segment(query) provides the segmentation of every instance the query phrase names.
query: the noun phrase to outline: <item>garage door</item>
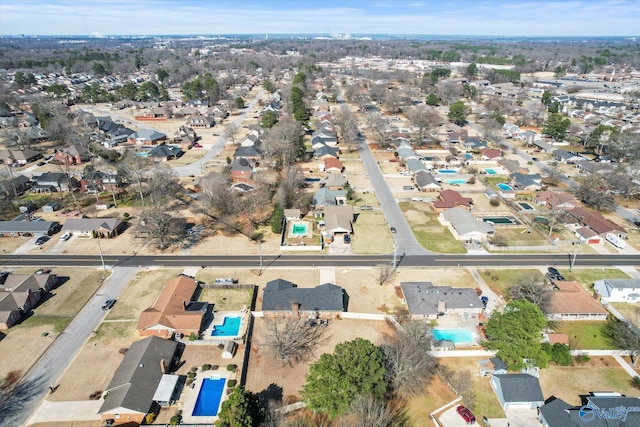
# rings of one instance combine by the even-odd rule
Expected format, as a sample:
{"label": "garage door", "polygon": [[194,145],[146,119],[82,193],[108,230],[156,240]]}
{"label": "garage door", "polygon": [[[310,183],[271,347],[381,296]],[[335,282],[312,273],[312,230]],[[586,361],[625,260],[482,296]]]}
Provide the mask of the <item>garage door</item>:
{"label": "garage door", "polygon": [[587,244],[597,244],[601,243],[601,239],[594,239],[592,238],[587,240]]}
{"label": "garage door", "polygon": [[512,403],[508,403],[508,405],[507,409],[522,408],[529,408],[531,405],[531,403],[527,402],[510,402]]}

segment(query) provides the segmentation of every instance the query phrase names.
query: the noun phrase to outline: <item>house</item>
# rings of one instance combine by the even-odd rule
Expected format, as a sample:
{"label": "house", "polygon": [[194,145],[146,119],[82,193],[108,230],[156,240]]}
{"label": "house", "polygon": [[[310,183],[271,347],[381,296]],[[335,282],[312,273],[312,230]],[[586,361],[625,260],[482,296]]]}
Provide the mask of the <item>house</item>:
{"label": "house", "polygon": [[148,158],[155,161],[167,161],[175,159],[180,157],[183,153],[182,149],[178,147],[168,146],[164,144],[156,146],[148,152]]}
{"label": "house", "polygon": [[405,161],[406,168],[412,173],[415,174],[419,172],[420,171],[425,171],[425,173],[428,169],[425,165],[420,159],[416,158],[410,158]]}
{"label": "house", "polygon": [[491,358],[479,360],[478,364],[480,371],[480,376],[485,377],[490,375],[501,374],[507,374],[507,364],[498,357],[495,356]]}
{"label": "house", "polygon": [[577,207],[569,211],[569,215],[577,220],[579,224],[583,225],[594,231],[599,236],[604,237],[609,233],[613,234],[622,239],[626,239],[626,229],[606,218],[599,212],[581,207]]}
{"label": "house", "polygon": [[545,206],[551,209],[565,209],[569,210],[579,206],[578,202],[572,194],[568,193],[561,193],[550,191],[544,191],[534,196],[534,202],[538,205]]}
{"label": "house", "polygon": [[553,154],[554,158],[559,162],[570,164],[573,164],[579,161],[585,160],[585,157],[577,154],[571,153],[561,149],[554,149]]}
{"label": "house", "polygon": [[146,309],[140,314],[136,329],[139,336],[157,336],[163,338],[171,338],[175,332],[187,336],[194,335],[199,336],[203,326],[203,322],[207,313],[208,306],[207,302],[199,302],[194,298],[198,288],[198,282],[189,276],[179,276],[168,281],[152,307]]}
{"label": "house", "polygon": [[328,173],[336,172],[340,173],[344,171],[344,167],[342,163],[341,163],[339,159],[332,157],[327,157],[325,158],[324,159],[324,166],[323,170]]}
{"label": "house", "polygon": [[121,233],[125,227],[125,223],[117,218],[70,218],[65,221],[61,231],[67,231],[80,236],[91,236],[97,238],[101,238],[105,237],[109,238],[114,237]]}
{"label": "house", "polygon": [[261,154],[255,146],[249,146],[251,147],[243,146],[239,146],[236,150],[234,154],[234,158],[242,157],[256,161],[260,159]]}
{"label": "house", "polygon": [[458,192],[454,190],[444,190],[439,193],[438,200],[433,201],[433,205],[436,212],[441,212],[447,209],[458,207],[469,210],[473,205],[473,199],[464,197]]}
{"label": "house", "polygon": [[[540,424],[544,427],[594,427],[633,426],[640,425],[640,397],[628,397],[616,392],[591,392],[586,395],[580,395],[582,403],[578,406],[570,405],[561,399],[551,395],[538,410],[538,417]],[[625,411],[624,408],[634,410]]]}
{"label": "house", "polygon": [[344,189],[344,188],[347,183],[347,179],[340,173],[328,173],[326,178],[322,182],[325,188],[328,188],[334,190],[340,190]]}
{"label": "house", "polygon": [[36,307],[44,295],[56,287],[58,283],[58,277],[54,274],[9,274],[4,276],[0,284],[0,329],[8,329],[18,322],[22,317],[27,314],[35,307]]}
{"label": "house", "polygon": [[215,124],[215,118],[212,116],[198,114],[200,115],[194,115],[190,116],[186,123],[186,126],[194,128],[212,128]]}
{"label": "house", "polygon": [[0,221],[0,236],[5,237],[34,236],[36,237],[52,235],[59,227],[59,223],[52,221],[45,221],[40,219],[30,220],[28,215],[25,217],[21,216],[10,221]]}
{"label": "house", "polygon": [[76,179],[72,177],[68,178],[66,173],[50,172],[46,172],[39,175],[33,176],[32,179],[31,191],[37,193],[48,193],[60,191],[69,191],[69,184],[75,187],[77,184]]}
{"label": "house", "polygon": [[511,173],[515,173],[528,174],[529,171],[528,168],[521,166],[518,160],[512,159],[503,159],[498,159],[498,164],[507,170]]}
{"label": "house", "polygon": [[595,231],[588,227],[580,227],[575,230],[574,235],[579,239],[581,243],[590,244],[594,245],[595,244],[601,244],[604,242],[605,238],[599,235]]}
{"label": "house", "polygon": [[300,220],[302,217],[302,213],[300,209],[284,209],[283,213],[286,220],[289,221]]}
{"label": "house", "polygon": [[326,206],[324,209],[325,233],[326,233],[334,237],[336,233],[345,234],[353,234],[353,229],[352,224],[354,216],[353,206],[341,205],[339,206]]}
{"label": "house", "polygon": [[250,178],[255,171],[254,166],[250,160],[242,157],[234,158],[229,167],[229,173],[232,177],[237,178]]}
{"label": "house", "polygon": [[635,303],[640,301],[640,279],[629,278],[631,279],[602,279],[594,282],[594,290],[600,297],[602,303],[607,304],[613,302],[618,302]]}
{"label": "house", "polygon": [[433,175],[425,171],[418,171],[414,176],[414,180],[418,189],[421,191],[429,192],[436,191],[440,191],[442,188],[440,184]]}
{"label": "house", "polygon": [[65,147],[61,150],[57,151],[54,156],[54,159],[61,164],[68,165],[78,165],[90,160],[91,156],[88,150],[83,146],[79,144],[74,144],[68,147]]}
{"label": "house", "polygon": [[148,129],[141,129],[128,136],[127,142],[131,144],[144,145],[155,145],[159,144],[167,139],[167,136],[163,133],[154,130]]}
{"label": "house", "polygon": [[512,186],[516,188],[521,190],[534,191],[538,191],[542,189],[541,183],[542,179],[541,175],[537,173],[535,174],[531,174],[513,173],[509,175],[509,178]]}
{"label": "house", "polygon": [[554,281],[555,290],[548,291],[551,295],[548,309],[546,313],[547,318],[552,321],[557,320],[606,320],[608,312],[601,304],[585,291],[583,287],[577,281]]}
{"label": "house", "polygon": [[305,315],[311,318],[334,318],[346,311],[348,298],[346,292],[340,287],[333,284],[327,283],[311,288],[299,288],[291,282],[281,279],[276,279],[267,283],[263,294],[262,311],[267,315],[277,315],[282,314],[300,316]]}
{"label": "house", "polygon": [[323,187],[317,190],[313,197],[315,207],[319,207],[341,205],[346,205],[347,197],[345,190],[334,190]]}
{"label": "house", "polygon": [[482,241],[487,239],[489,235],[493,235],[495,232],[493,225],[485,222],[479,221],[468,211],[458,207],[454,207],[439,214],[439,219],[442,224],[451,227],[454,237],[459,240],[472,241]]}
{"label": "house", "polygon": [[503,153],[499,150],[487,148],[483,148],[481,149],[480,150],[481,156],[483,160],[496,160],[501,158]]}
{"label": "house", "polygon": [[41,157],[41,153],[27,148],[22,150],[0,150],[0,161],[7,165],[25,165],[30,162],[34,161]]}
{"label": "house", "polygon": [[504,410],[526,408],[534,409],[544,405],[544,399],[538,378],[532,375],[524,373],[506,373],[504,374],[496,374],[492,375],[490,383],[501,405]]}
{"label": "house", "polygon": [[[176,355],[178,343],[173,341],[151,336],[133,343],[130,347],[105,390],[103,394],[104,400],[98,412],[103,422],[116,425],[121,424],[143,424],[145,416],[153,407],[155,394],[158,390],[164,376],[170,372],[174,364],[178,362]],[[174,376],[174,389],[177,384],[178,376]]]}
{"label": "house", "polygon": [[11,195],[16,196],[21,194],[25,191],[30,188],[31,184],[31,180],[23,175],[19,175],[10,180],[4,180],[0,181],[0,196],[4,196],[7,197]]}
{"label": "house", "polygon": [[473,288],[453,288],[450,286],[435,286],[430,282],[401,282],[401,302],[407,305],[412,318],[415,319],[436,319],[447,314],[476,315],[482,312],[484,306]]}
{"label": "house", "polygon": [[338,148],[329,146],[328,145],[324,145],[314,150],[313,155],[315,159],[324,159],[332,157],[337,159],[338,157],[339,159],[338,152],[339,152]]}

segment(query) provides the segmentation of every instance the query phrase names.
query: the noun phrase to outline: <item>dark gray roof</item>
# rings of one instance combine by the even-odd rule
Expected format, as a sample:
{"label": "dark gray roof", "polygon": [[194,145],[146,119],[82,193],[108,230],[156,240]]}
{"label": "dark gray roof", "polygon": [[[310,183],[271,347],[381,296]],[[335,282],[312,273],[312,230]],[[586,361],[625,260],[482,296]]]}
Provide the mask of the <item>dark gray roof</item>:
{"label": "dark gray roof", "polygon": [[542,178],[540,174],[536,173],[537,174],[524,174],[515,172],[517,173],[512,173],[509,177],[514,180],[516,186],[522,187],[535,186],[539,186]]}
{"label": "dark gray roof", "polygon": [[153,336],[134,342],[130,347],[112,379],[105,390],[108,394],[98,413],[107,413],[118,408],[126,408],[130,410],[146,414],[151,407],[154,394],[163,375],[160,364],[163,360],[167,367],[171,366],[177,347],[177,342],[166,340]]}
{"label": "dark gray roof", "polygon": [[36,233],[47,233],[58,224],[58,222],[46,221],[34,220],[36,221],[0,221],[0,233],[23,233],[27,232]]}
{"label": "dark gray roof", "polygon": [[328,283],[312,288],[298,288],[292,283],[282,279],[278,279],[267,283],[263,296],[262,311],[291,311],[294,304],[298,304],[298,310],[303,311],[346,311],[346,295],[341,287]]}
{"label": "dark gray roof", "polygon": [[549,427],[616,427],[635,426],[640,425],[640,412],[629,412],[625,421],[618,419],[606,419],[600,418],[596,415],[594,419],[589,421],[581,419],[580,414],[581,405],[587,405],[592,408],[594,404],[597,408],[606,410],[619,407],[632,408],[640,407],[640,398],[636,397],[616,396],[598,396],[584,395],[580,406],[572,406],[561,399],[554,396],[550,397],[539,409],[541,415],[544,419]]}
{"label": "dark gray roof", "polygon": [[314,156],[319,157],[326,155],[330,155],[337,158],[338,156],[338,149],[333,147],[327,146],[326,145],[320,147],[313,152]]}
{"label": "dark gray roof", "polygon": [[165,145],[158,145],[148,152],[148,157],[169,157],[173,156],[176,157],[183,151],[177,147],[173,147]]}
{"label": "dark gray roof", "polygon": [[495,357],[490,358],[491,363],[493,364],[494,370],[504,370],[508,369],[506,363],[499,358],[494,356]]}
{"label": "dark gray roof", "polygon": [[501,389],[504,402],[543,402],[544,399],[538,378],[528,374],[517,373],[519,374],[497,374],[493,376],[498,380],[498,382]]}
{"label": "dark gray roof", "polygon": [[236,151],[234,155],[236,157],[258,157],[260,156],[260,152],[253,146],[248,147],[246,146],[241,146],[236,149]]}
{"label": "dark gray roof", "polygon": [[434,186],[441,187],[434,176],[426,171],[420,170],[415,175],[415,181],[419,188],[425,188],[429,186]]}
{"label": "dark gray roof", "polygon": [[473,288],[453,288],[450,286],[435,286],[430,282],[402,282],[401,287],[411,315],[434,315],[438,314],[438,305],[439,301],[444,301],[446,309],[460,309],[464,308],[479,309],[483,307],[483,305]]}
{"label": "dark gray roof", "polygon": [[58,183],[66,180],[66,174],[62,173],[54,172],[46,172],[39,175],[31,177],[33,181],[41,185],[51,183]]}

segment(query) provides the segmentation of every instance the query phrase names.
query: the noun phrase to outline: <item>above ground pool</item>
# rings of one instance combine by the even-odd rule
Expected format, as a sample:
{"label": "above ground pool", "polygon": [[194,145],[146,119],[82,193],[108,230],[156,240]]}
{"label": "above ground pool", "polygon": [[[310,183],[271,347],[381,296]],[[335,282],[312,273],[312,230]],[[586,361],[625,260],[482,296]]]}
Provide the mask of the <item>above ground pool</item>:
{"label": "above ground pool", "polygon": [[476,341],[472,333],[467,329],[432,329],[432,336],[435,341],[443,341],[441,340],[451,341],[456,344],[463,343],[473,343]]}
{"label": "above ground pool", "polygon": [[513,188],[507,184],[503,183],[498,183],[497,186],[500,190],[507,191],[513,191]]}
{"label": "above ground pool", "polygon": [[225,385],[226,379],[224,378],[215,379],[205,378],[202,383],[192,414],[192,416],[217,416],[221,400]]}
{"label": "above ground pool", "polygon": [[222,336],[226,337],[231,336],[237,336],[239,332],[240,323],[241,321],[240,317],[225,317],[223,323],[223,324],[214,326],[210,336]]}

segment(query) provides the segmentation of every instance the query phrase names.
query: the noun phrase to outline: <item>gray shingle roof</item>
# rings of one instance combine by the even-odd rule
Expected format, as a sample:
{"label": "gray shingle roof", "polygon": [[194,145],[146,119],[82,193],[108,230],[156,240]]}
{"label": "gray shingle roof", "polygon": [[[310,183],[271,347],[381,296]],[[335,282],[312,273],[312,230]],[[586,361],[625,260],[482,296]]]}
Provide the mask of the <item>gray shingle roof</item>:
{"label": "gray shingle roof", "polygon": [[115,230],[123,222],[116,218],[71,218],[66,220],[63,226],[63,231],[93,231],[102,228],[109,231]]}
{"label": "gray shingle roof", "polygon": [[291,311],[294,304],[299,304],[299,311],[328,311],[339,312],[346,311],[346,305],[345,294],[342,288],[333,284],[328,283],[312,288],[298,288],[292,283],[282,279],[278,279],[267,283],[263,296],[262,311]]}
{"label": "gray shingle roof", "polygon": [[170,366],[177,348],[177,342],[166,340],[153,336],[134,342],[130,347],[112,379],[105,390],[108,394],[98,413],[107,413],[118,408],[126,408],[137,412],[146,414],[151,407],[153,397],[163,374],[160,368],[163,360],[166,366]]}
{"label": "gray shingle roof", "polygon": [[446,309],[481,309],[483,305],[476,293],[472,288],[453,288],[450,286],[435,286],[430,282],[402,282],[401,287],[411,315],[434,315],[438,314],[438,303],[444,300]]}
{"label": "gray shingle roof", "polygon": [[538,378],[528,374],[498,374],[493,376],[498,380],[498,385],[502,391],[502,396],[505,402],[543,402],[544,399]]}
{"label": "gray shingle roof", "polygon": [[46,234],[59,223],[56,222],[46,221],[41,221],[37,220],[35,221],[0,221],[0,233],[23,233],[27,232],[36,233],[44,233]]}
{"label": "gray shingle roof", "polygon": [[449,222],[457,232],[459,235],[463,236],[466,234],[474,232],[485,233],[491,233],[495,230],[492,225],[485,222],[479,221],[471,214],[465,210],[457,207],[449,209],[442,214],[445,220]]}

